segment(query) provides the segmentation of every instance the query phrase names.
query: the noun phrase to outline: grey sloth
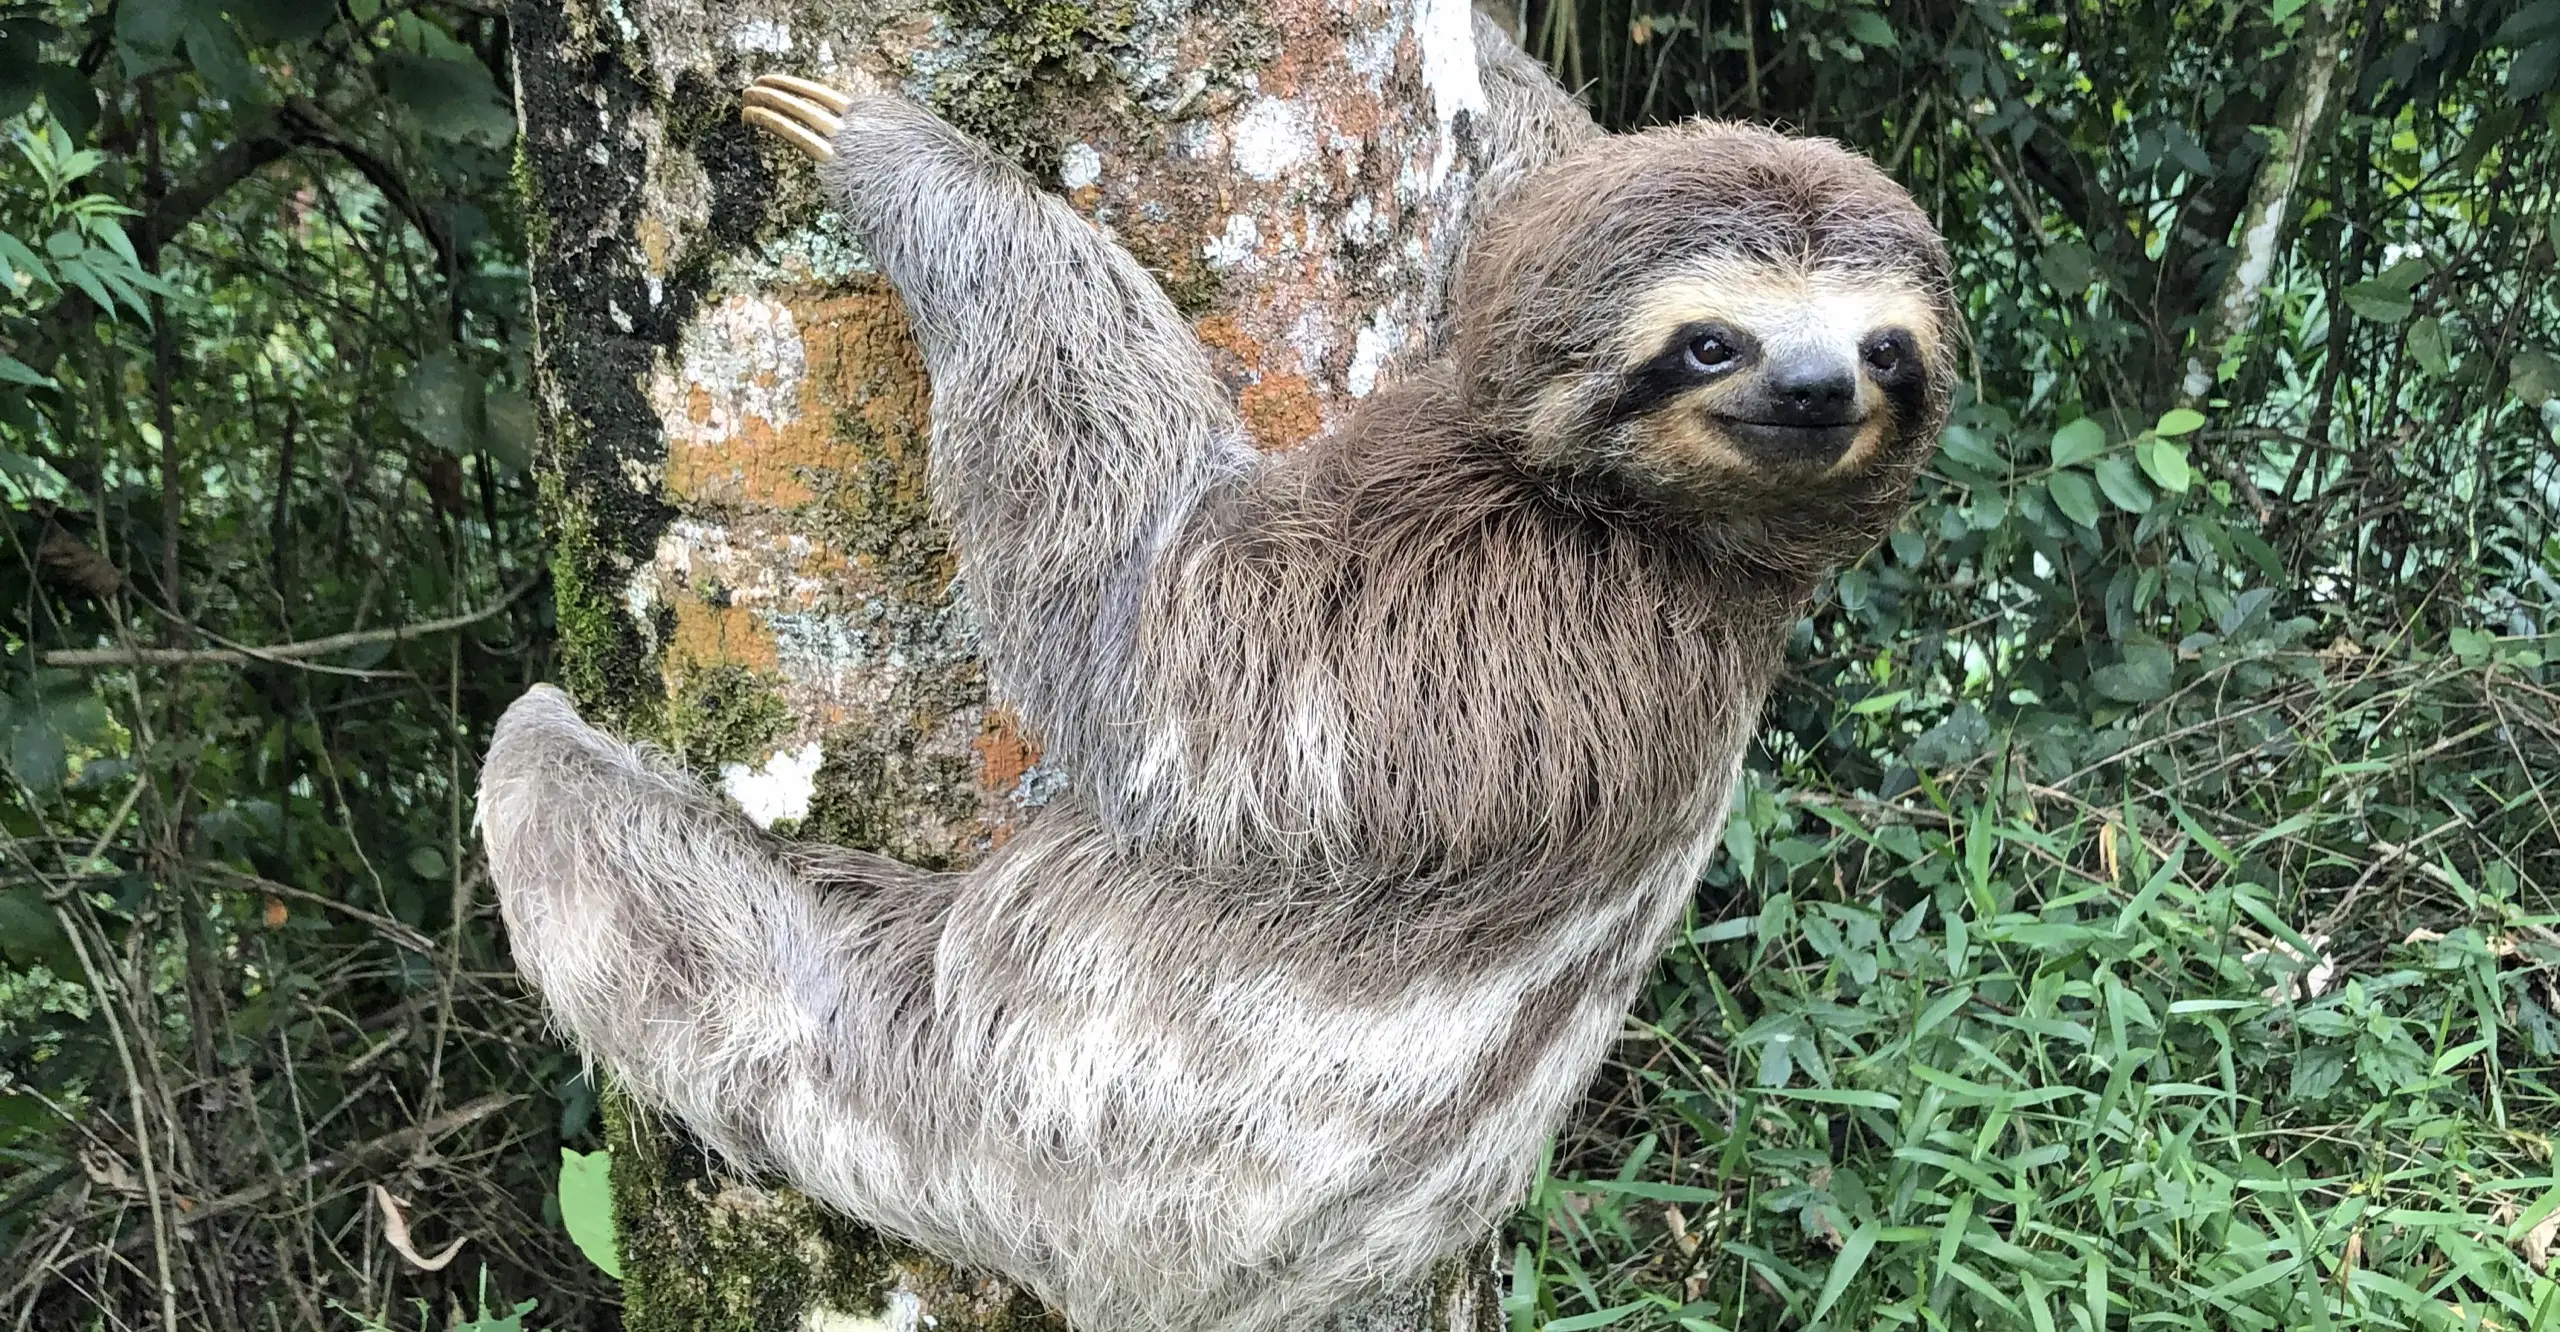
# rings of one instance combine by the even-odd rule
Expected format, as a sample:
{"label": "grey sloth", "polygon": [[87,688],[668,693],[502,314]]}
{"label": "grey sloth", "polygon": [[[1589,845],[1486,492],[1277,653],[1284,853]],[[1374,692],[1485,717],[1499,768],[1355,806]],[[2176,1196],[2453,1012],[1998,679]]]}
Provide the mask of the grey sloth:
{"label": "grey sloth", "polygon": [[1253,1332],[1300,1327],[1469,1248],[1516,1203],[1546,1141],[1594,1071],[1709,857],[1785,635],[1822,575],[1886,532],[1946,415],[1958,328],[1941,241],[1912,201],[1871,164],[1832,144],[1715,122],[1603,137],[1515,52],[1495,52],[1491,129],[1517,182],[1467,244],[1441,359],[1378,391],[1332,434],[1284,455],[1257,453],[1183,318],[1136,261],[1025,175],[906,100],[773,77],[751,91],[749,117],[820,158],[824,186],[907,306],[933,382],[931,482],[960,550],[994,690],[1022,713],[1075,784],[969,873],[931,873],[860,852],[769,838],[671,764],[586,727],[561,692],[537,687],[497,727],[478,814],[519,966],[568,1030],[643,1102],[668,1112],[722,1154],[946,1257],[1010,1277],[1092,1332]]}

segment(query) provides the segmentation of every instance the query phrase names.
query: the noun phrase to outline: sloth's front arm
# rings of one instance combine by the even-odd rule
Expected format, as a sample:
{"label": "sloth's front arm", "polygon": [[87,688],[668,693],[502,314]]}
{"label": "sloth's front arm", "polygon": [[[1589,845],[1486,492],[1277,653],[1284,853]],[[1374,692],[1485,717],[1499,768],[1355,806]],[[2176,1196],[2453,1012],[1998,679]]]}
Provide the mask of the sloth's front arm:
{"label": "sloth's front arm", "polygon": [[821,180],[870,259],[903,299],[933,384],[930,474],[939,511],[952,525],[994,692],[1026,716],[1054,756],[1087,778],[1126,766],[1126,726],[1138,707],[1131,675],[1140,593],[1150,567],[1207,494],[1241,484],[1262,464],[1184,319],[1136,260],[1021,171],[905,98],[870,91],[847,95],[803,80],[769,75],[749,91],[747,117],[819,158]]}

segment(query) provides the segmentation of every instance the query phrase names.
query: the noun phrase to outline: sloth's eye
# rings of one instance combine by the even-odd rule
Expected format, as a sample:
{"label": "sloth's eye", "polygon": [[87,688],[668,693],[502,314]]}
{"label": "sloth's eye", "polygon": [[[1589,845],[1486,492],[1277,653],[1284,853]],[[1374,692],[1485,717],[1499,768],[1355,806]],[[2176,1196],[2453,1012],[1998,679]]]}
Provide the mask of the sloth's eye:
{"label": "sloth's eye", "polygon": [[1903,363],[1904,351],[1899,338],[1892,335],[1886,335],[1871,340],[1864,349],[1863,358],[1868,367],[1879,375],[1890,374]]}
{"label": "sloth's eye", "polygon": [[1741,353],[1726,336],[1713,332],[1697,334],[1689,343],[1686,350],[1689,361],[1698,370],[1712,372],[1728,369],[1740,358]]}

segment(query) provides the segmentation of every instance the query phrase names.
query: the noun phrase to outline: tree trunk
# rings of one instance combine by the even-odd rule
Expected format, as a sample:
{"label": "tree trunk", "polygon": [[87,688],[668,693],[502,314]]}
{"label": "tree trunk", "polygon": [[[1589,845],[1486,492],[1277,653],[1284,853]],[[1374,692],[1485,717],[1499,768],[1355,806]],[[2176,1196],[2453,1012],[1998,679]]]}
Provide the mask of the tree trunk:
{"label": "tree trunk", "polygon": [[[1261,444],[1282,449],[1309,438],[1427,345],[1471,197],[1488,171],[1469,114],[1484,109],[1466,0],[1233,0],[1088,7],[1088,0],[954,0],[938,11],[873,0],[707,5],[706,0],[525,1],[514,8],[523,195],[534,263],[544,478],[552,528],[561,679],[594,718],[677,751],[765,823],[929,866],[960,867],[1003,839],[1060,784],[1032,740],[986,699],[948,537],[925,501],[926,382],[897,301],[822,207],[811,170],[740,124],[738,90],[768,70],[825,79],[852,65],[889,78],[1054,185],[1149,265],[1196,325]],[[662,1128],[626,1112],[610,1120],[629,1327],[645,1331],[933,1326],[939,1332],[1049,1323],[1027,1299],[825,1214],[793,1192],[730,1178]],[[1501,1322],[1488,1253],[1431,1285],[1344,1318],[1346,1328],[1496,1328]]]}

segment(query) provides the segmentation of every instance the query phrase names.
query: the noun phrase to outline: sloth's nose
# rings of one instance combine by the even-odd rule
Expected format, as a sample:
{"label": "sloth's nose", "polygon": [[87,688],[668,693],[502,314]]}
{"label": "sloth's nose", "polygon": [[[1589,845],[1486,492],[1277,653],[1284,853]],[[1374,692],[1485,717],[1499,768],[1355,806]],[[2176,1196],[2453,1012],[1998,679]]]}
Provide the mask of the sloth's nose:
{"label": "sloth's nose", "polygon": [[1848,425],[1857,422],[1857,382],[1850,368],[1826,359],[1805,358],[1774,363],[1767,372],[1767,396],[1773,424],[1806,427]]}

